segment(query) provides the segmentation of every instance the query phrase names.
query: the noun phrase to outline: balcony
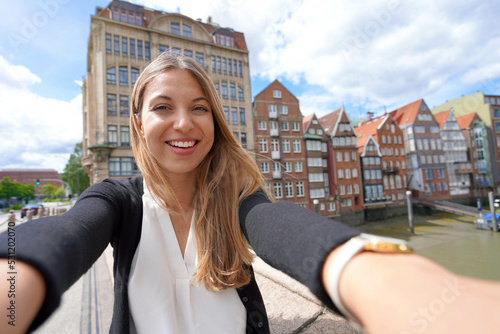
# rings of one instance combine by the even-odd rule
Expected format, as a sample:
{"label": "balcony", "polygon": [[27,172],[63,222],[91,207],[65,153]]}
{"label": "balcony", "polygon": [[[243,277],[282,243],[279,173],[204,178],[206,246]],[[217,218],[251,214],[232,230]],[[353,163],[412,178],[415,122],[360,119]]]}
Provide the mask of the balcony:
{"label": "balcony", "polygon": [[272,119],[278,119],[278,112],[276,111],[269,111],[269,118]]}
{"label": "balcony", "polygon": [[399,172],[400,169],[396,167],[385,167],[387,168],[382,168],[382,173],[385,174],[394,174],[398,172]]}
{"label": "balcony", "polygon": [[281,159],[280,151],[272,151],[271,153],[271,157],[273,160],[277,160]]}
{"label": "balcony", "polygon": [[279,137],[279,130],[277,129],[270,129],[270,135],[273,137]]}
{"label": "balcony", "polygon": [[463,163],[463,162],[461,163],[456,163],[456,168],[455,172],[458,173],[473,173],[472,164],[469,162]]}
{"label": "balcony", "polygon": [[282,177],[282,175],[280,171],[273,171],[273,179],[281,179]]}

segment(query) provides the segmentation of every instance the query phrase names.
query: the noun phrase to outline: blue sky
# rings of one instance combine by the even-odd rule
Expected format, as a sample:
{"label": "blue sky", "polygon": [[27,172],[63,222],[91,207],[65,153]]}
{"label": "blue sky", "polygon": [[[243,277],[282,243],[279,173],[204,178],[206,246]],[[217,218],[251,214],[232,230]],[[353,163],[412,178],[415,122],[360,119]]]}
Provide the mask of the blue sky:
{"label": "blue sky", "polygon": [[[314,112],[321,116],[344,105],[351,119],[365,117],[367,112],[383,113],[423,98],[431,108],[452,99],[480,91],[490,94],[500,94],[500,5],[498,1],[426,0],[411,2],[400,0],[369,0],[359,1],[339,0],[328,2],[320,0],[254,0],[250,2],[241,0],[169,0],[130,0],[135,3],[170,12],[176,12],[205,21],[209,15],[216,23],[244,32],[250,52],[252,91],[253,97],[275,79],[279,79],[300,101],[301,110],[304,116]],[[87,45],[91,17],[97,6],[105,7],[109,0],[24,0],[8,2],[8,10],[2,10],[0,16],[0,168],[51,168],[62,171],[75,145],[82,137],[81,110],[81,82],[86,73]]]}

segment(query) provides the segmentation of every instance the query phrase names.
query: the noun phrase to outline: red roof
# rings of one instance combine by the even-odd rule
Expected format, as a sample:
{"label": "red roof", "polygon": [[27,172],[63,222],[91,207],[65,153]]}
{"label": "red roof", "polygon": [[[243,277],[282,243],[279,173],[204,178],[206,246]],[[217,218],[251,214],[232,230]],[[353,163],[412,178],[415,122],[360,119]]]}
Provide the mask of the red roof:
{"label": "red roof", "polygon": [[420,99],[407,105],[393,111],[389,113],[396,121],[400,127],[405,125],[414,123],[420,107],[424,99]]}
{"label": "red roof", "polygon": [[307,129],[307,128],[309,124],[312,120],[315,114],[313,114],[315,113],[311,114],[307,116],[303,117],[302,122],[303,120],[303,124],[304,130]]}
{"label": "red roof", "polygon": [[343,108],[340,108],[324,116],[319,119],[320,122],[324,128],[327,135],[331,135],[334,129]]}
{"label": "red roof", "polygon": [[373,120],[362,122],[364,123],[360,126],[356,127],[355,129],[357,136],[357,144],[358,148],[360,148],[365,145],[366,142],[370,136],[371,134],[374,138],[375,137],[377,133],[377,129],[382,122],[386,119],[386,116],[382,116]]}
{"label": "red roof", "polygon": [[469,128],[474,119],[476,119],[481,120],[477,113],[473,112],[462,116],[456,117],[457,122],[460,128],[464,130],[465,129]]}
{"label": "red roof", "polygon": [[444,125],[449,116],[451,109],[449,110],[443,111],[438,113],[434,115],[435,120],[439,123],[440,130],[443,130]]}

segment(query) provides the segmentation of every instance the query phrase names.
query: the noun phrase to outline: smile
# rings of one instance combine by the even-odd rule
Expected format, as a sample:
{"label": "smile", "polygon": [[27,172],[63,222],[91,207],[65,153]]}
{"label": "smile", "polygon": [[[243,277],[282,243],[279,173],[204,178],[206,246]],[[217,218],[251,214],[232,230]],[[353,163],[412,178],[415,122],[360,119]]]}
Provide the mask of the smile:
{"label": "smile", "polygon": [[192,140],[190,141],[171,141],[165,142],[169,145],[174,147],[183,148],[190,148],[196,145],[198,141]]}

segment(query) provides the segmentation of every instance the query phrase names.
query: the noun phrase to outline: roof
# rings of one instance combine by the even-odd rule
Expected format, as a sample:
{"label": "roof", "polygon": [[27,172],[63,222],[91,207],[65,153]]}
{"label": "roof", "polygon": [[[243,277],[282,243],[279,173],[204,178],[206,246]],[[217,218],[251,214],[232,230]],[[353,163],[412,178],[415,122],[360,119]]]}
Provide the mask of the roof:
{"label": "roof", "polygon": [[448,118],[451,111],[451,109],[449,110],[443,111],[436,114],[434,114],[434,117],[437,122],[438,122],[440,130],[443,130],[444,125],[446,122]]}
{"label": "roof", "polygon": [[370,136],[370,135],[375,136],[377,132],[377,129],[382,122],[388,117],[386,116],[382,117],[380,117],[373,120],[362,122],[364,123],[360,126],[356,127],[355,130],[357,134],[357,144],[358,148],[359,148],[363,147]]}
{"label": "roof", "polygon": [[424,99],[420,99],[413,102],[389,113],[396,121],[400,127],[405,125],[414,123],[420,107]]}
{"label": "roof", "polygon": [[319,119],[320,122],[324,128],[327,135],[331,136],[343,108],[344,107],[342,107],[324,116]]}
{"label": "roof", "polygon": [[314,112],[313,114],[311,114],[307,116],[303,117],[303,119],[302,120],[304,129],[308,129],[307,128],[309,124],[312,120],[314,116]]}
{"label": "roof", "polygon": [[476,117],[476,115],[479,119],[479,116],[474,112],[462,116],[456,117],[457,122],[460,128],[462,129],[466,129],[470,127],[473,121]]}

